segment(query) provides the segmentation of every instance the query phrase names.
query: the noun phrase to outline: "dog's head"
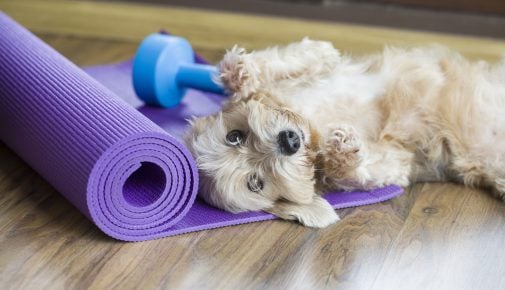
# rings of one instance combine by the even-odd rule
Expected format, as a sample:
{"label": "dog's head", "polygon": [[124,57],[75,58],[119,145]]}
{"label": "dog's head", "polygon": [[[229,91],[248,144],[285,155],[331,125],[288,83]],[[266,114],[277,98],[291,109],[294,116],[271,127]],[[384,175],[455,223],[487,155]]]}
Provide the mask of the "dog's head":
{"label": "dog's head", "polygon": [[318,153],[318,137],[316,132],[311,130],[310,124],[299,115],[285,108],[273,98],[257,93],[248,98],[234,101],[227,104],[222,111],[212,116],[192,120],[192,129],[186,137],[186,142],[196,159],[200,174],[200,195],[210,204],[231,212],[266,210],[286,219],[296,219],[306,225],[322,227],[336,221],[337,217],[333,210],[326,201],[317,195],[315,189]]}

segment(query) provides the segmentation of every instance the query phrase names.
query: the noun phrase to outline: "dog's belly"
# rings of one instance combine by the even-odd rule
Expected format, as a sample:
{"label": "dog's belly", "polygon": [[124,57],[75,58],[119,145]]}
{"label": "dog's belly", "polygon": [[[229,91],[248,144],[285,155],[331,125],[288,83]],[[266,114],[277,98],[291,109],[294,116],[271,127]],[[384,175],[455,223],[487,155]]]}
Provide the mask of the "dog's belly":
{"label": "dog's belly", "polygon": [[[502,165],[505,160],[505,79],[498,80],[489,72],[477,67],[470,71],[455,69],[446,73],[447,77],[444,81],[439,93],[429,96],[422,96],[425,100],[419,100],[417,110],[422,113],[422,119],[415,121],[417,130],[409,130],[417,133],[409,136],[412,146],[416,151],[416,175],[414,180],[420,181],[461,180],[462,167],[469,171],[474,170],[481,170],[485,172],[505,172]],[[398,123],[409,124],[403,121]]]}
{"label": "dog's belly", "polygon": [[377,100],[383,95],[384,89],[384,83],[378,75],[353,74],[347,75],[334,75],[318,82],[314,85],[290,90],[283,89],[277,94],[284,104],[308,120],[322,133],[324,133],[325,128],[337,124],[345,124],[354,126],[357,130],[364,134],[373,134],[378,131],[380,123],[380,112]]}

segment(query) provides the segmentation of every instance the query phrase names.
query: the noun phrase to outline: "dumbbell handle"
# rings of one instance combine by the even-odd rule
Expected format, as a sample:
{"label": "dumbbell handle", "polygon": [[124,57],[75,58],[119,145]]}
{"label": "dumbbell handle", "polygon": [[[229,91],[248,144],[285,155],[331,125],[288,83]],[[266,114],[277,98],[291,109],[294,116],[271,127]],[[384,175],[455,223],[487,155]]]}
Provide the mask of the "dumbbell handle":
{"label": "dumbbell handle", "polygon": [[176,81],[179,86],[193,88],[206,91],[220,94],[224,94],[224,90],[222,86],[216,82],[219,76],[219,72],[216,66],[209,65],[203,64],[191,64],[181,64],[178,71],[176,75]]}
{"label": "dumbbell handle", "polygon": [[204,64],[195,64],[195,56],[190,44],[187,40],[179,37],[159,34],[152,34],[143,40],[138,49],[134,60],[132,73],[133,81],[133,85],[136,93],[145,103],[168,108],[176,106],[180,103],[186,91],[186,88],[193,88],[225,95],[224,91],[218,82],[219,73],[217,67]]}

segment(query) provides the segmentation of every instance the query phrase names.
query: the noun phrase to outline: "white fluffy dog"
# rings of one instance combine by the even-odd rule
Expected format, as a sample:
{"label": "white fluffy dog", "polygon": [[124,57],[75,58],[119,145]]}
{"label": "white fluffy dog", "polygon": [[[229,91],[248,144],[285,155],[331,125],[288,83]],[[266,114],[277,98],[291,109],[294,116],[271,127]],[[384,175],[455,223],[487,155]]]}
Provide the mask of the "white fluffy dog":
{"label": "white fluffy dog", "polygon": [[413,182],[426,181],[454,181],[489,189],[503,199],[505,194],[505,61],[496,65],[480,62],[470,62],[458,54],[441,47],[407,49],[387,48],[382,53],[356,59],[342,55],[328,42],[305,39],[300,42],[250,53],[236,47],[227,53],[219,65],[222,82],[233,96],[220,113],[192,121],[192,129],[185,140],[197,161],[201,178],[200,193],[207,202],[228,211],[266,210],[282,218],[297,220],[306,226],[324,227],[338,220],[338,216],[320,194],[330,190],[368,189],[391,184],[406,186]]}

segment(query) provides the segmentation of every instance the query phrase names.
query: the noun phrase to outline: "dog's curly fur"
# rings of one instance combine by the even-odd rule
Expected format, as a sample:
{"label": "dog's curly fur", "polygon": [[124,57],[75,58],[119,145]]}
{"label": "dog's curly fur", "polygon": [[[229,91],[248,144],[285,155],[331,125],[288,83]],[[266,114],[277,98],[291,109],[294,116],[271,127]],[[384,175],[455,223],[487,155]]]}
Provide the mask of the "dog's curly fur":
{"label": "dog's curly fur", "polygon": [[[192,129],[185,140],[196,158],[201,178],[201,195],[207,202],[229,211],[266,210],[286,219],[295,219],[308,226],[323,227],[337,221],[338,217],[332,207],[318,195],[330,190],[368,189],[391,184],[406,186],[417,181],[457,181],[466,185],[488,188],[503,200],[505,193],[505,61],[494,65],[483,62],[470,62],[458,54],[438,46],[410,49],[386,48],[382,53],[360,58],[345,57],[328,42],[305,39],[300,42],[250,53],[236,47],[227,53],[220,63],[221,81],[233,96],[220,113],[192,121]],[[284,154],[279,147],[279,133],[287,130],[297,133],[301,141],[300,148],[293,154]],[[240,133],[231,144],[227,136],[232,130]]]}

